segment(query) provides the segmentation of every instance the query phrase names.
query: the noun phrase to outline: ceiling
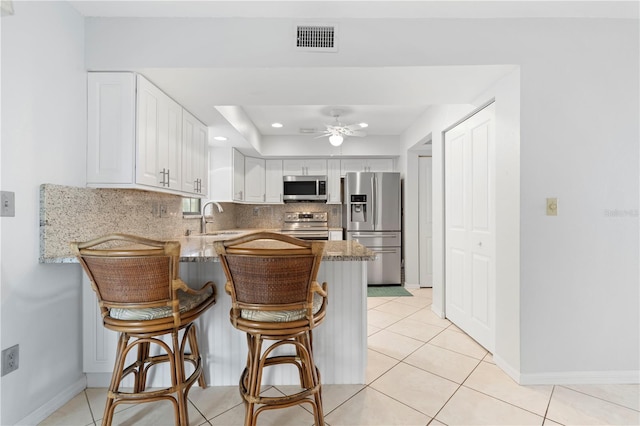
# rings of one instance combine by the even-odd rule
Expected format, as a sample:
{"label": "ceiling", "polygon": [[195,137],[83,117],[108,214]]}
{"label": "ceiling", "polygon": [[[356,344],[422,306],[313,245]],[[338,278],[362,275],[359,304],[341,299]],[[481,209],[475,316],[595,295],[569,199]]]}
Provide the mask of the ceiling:
{"label": "ceiling", "polygon": [[[328,68],[200,69],[194,70],[159,68],[138,70],[173,97],[212,128],[212,137],[216,134],[233,137],[234,129],[227,126],[238,113],[238,109],[229,110],[228,106],[240,107],[262,136],[301,135],[300,129],[324,130],[324,124],[335,123],[331,110],[341,110],[340,121],[344,124],[368,122],[367,135],[400,136],[431,104],[456,103],[468,103],[493,83],[512,70],[514,66],[495,66],[393,67],[369,68]],[[278,129],[271,127],[272,122],[281,122],[285,127]]]}
{"label": "ceiling", "polygon": [[[430,105],[446,103],[468,103],[492,84],[515,68],[511,66],[385,67],[363,69],[355,67],[233,69],[229,68],[206,69],[160,68],[131,70],[142,73],[210,127],[210,138],[217,135],[229,137],[229,142],[210,141],[211,145],[231,145],[247,149],[253,148],[246,135],[258,132],[259,136],[301,136],[300,129],[324,130],[324,125],[333,123],[332,110],[341,109],[340,121],[344,124],[367,122],[370,126],[365,130],[368,136],[400,136]],[[564,2],[522,1],[434,1],[416,0],[399,2],[381,1],[248,1],[244,0],[226,1],[219,0],[179,1],[165,0],[161,1],[73,1],[69,2],[83,15],[89,17],[262,17],[366,18],[393,17],[473,18],[562,16],[567,17],[625,17],[630,15],[623,2],[613,4],[608,1]],[[272,122],[281,122],[285,127],[278,129],[271,127]],[[311,142],[315,142],[314,137],[304,134]]]}

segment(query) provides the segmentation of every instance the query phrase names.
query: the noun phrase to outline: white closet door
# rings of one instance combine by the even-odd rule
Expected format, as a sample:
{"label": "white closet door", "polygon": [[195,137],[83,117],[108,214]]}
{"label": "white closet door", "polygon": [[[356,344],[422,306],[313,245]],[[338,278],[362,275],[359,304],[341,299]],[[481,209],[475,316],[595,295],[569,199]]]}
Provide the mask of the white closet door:
{"label": "white closet door", "polygon": [[493,352],[495,335],[495,133],[494,104],[493,103],[445,133],[445,278],[446,316],[454,323],[487,349]]}

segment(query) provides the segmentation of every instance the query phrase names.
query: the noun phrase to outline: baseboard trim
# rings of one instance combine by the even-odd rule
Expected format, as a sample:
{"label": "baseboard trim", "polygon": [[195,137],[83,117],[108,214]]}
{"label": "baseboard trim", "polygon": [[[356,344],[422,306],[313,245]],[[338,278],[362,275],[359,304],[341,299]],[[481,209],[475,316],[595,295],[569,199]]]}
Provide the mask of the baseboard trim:
{"label": "baseboard trim", "polygon": [[112,373],[86,373],[87,381],[87,387],[94,388],[108,388],[110,384],[111,377]]}
{"label": "baseboard trim", "polygon": [[36,426],[56,411],[62,407],[87,387],[86,377],[83,374],[83,377],[61,391],[53,398],[43,405],[15,424],[21,426]]}
{"label": "baseboard trim", "polygon": [[520,374],[519,381],[520,385],[559,385],[582,384],[640,384],[640,371],[631,371],[593,371],[571,372],[540,373],[528,374]]}

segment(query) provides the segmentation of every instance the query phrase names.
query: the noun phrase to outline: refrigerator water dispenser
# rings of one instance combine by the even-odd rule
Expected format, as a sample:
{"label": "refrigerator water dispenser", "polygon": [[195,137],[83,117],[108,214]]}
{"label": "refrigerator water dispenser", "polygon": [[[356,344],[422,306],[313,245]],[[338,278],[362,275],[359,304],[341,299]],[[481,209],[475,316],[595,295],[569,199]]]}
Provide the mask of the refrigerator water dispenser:
{"label": "refrigerator water dispenser", "polygon": [[366,195],[356,194],[351,195],[350,206],[351,204],[351,222],[367,222],[367,210],[366,205],[367,201],[366,199]]}

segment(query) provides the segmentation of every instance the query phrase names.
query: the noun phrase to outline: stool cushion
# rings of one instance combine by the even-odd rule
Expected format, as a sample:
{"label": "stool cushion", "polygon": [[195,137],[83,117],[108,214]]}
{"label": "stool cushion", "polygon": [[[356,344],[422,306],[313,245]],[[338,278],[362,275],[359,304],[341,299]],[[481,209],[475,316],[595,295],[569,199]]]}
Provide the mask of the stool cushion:
{"label": "stool cushion", "polygon": [[[306,314],[306,310],[302,309],[296,310],[270,311],[243,309],[240,316],[244,319],[261,322],[287,322],[299,320],[304,318]],[[319,311],[322,305],[324,298],[317,293],[314,293],[312,313],[315,314]]]}
{"label": "stool cushion", "polygon": [[[169,317],[172,315],[172,308],[169,306],[161,306],[163,307],[140,309],[112,308],[110,311],[110,317],[121,320],[150,320]],[[196,307],[206,299],[211,296],[211,292],[195,295],[178,290],[180,313],[186,312]]]}

